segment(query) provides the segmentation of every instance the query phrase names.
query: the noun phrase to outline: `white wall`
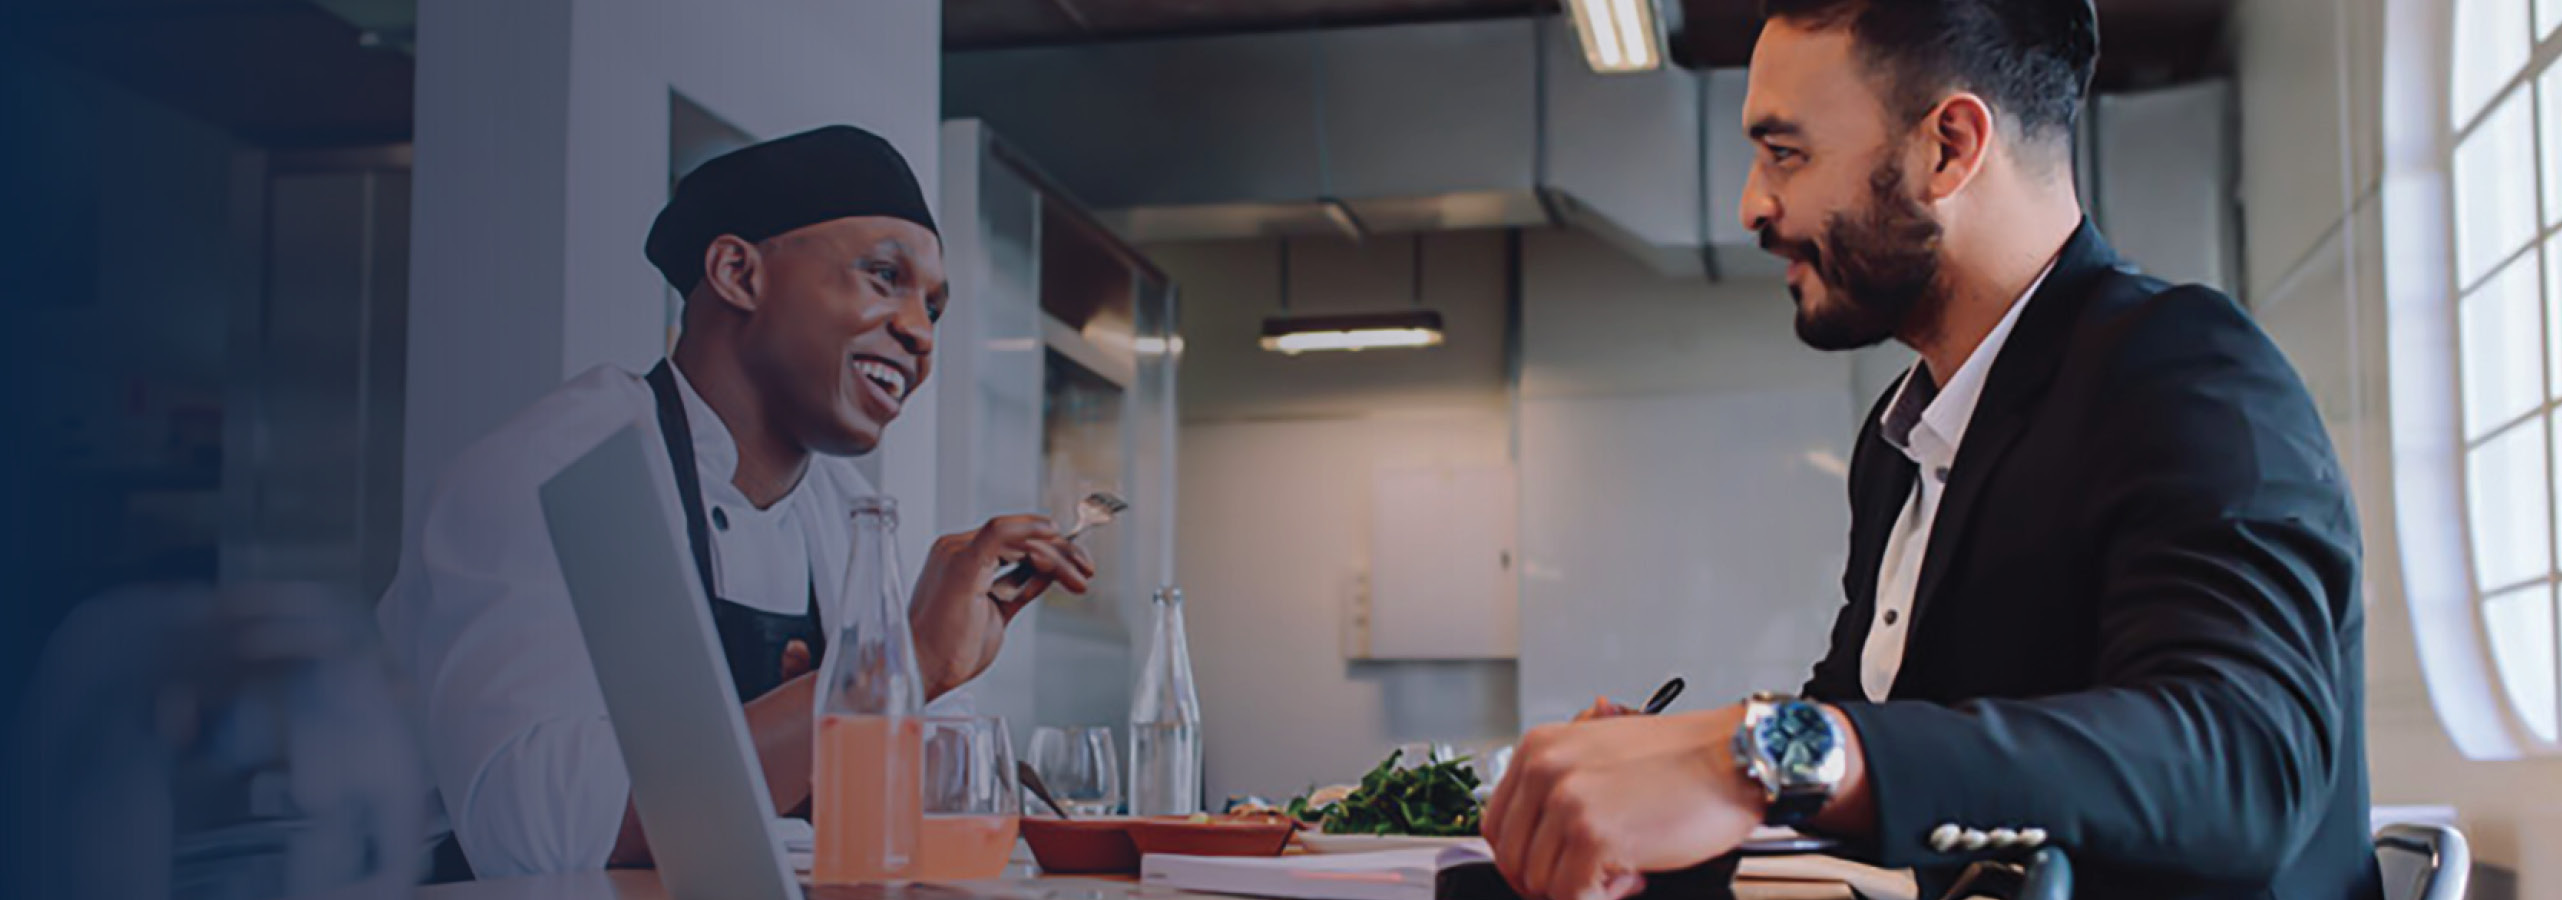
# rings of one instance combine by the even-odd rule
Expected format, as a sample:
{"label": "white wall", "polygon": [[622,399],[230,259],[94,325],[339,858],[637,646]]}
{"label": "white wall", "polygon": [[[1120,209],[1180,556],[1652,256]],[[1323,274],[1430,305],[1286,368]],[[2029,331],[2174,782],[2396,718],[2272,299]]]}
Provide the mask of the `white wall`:
{"label": "white wall", "polygon": [[1513,664],[1497,662],[1353,663],[1343,658],[1339,610],[1370,562],[1371,472],[1380,467],[1501,463],[1507,458],[1508,418],[1498,409],[1401,411],[1294,421],[1233,421],[1187,424],[1181,436],[1180,530],[1176,551],[1186,589],[1188,626],[1204,714],[1206,788],[1212,801],[1243,792],[1283,799],[1311,785],[1355,781],[1399,742],[1510,739],[1516,732]]}
{"label": "white wall", "polygon": [[[1510,455],[1510,419],[1503,367],[1503,235],[1476,231],[1427,237],[1425,300],[1446,317],[1449,343],[1435,349],[1283,357],[1255,346],[1262,319],[1280,308],[1277,245],[1255,240],[1158,245],[1147,250],[1181,288],[1183,302],[1177,556],[1205,722],[1205,788],[1214,806],[1228,795],[1250,793],[1282,799],[1311,785],[1354,780],[1400,742],[1509,738],[1516,733],[1513,666],[1509,662],[1349,663],[1341,652],[1339,610],[1369,559],[1372,471],[1383,466],[1506,462]],[[1359,245],[1321,238],[1293,242],[1291,306],[1303,312],[1398,308],[1409,303],[1411,246],[1405,237],[1384,237]]]}
{"label": "white wall", "polygon": [[[1672,673],[1690,681],[1685,707],[1708,708],[1755,690],[1791,690],[1801,686],[1842,602],[1839,584],[1849,527],[1844,475],[1857,420],[1873,397],[1853,376],[1861,357],[1810,351],[1793,337],[1793,305],[1782,283],[1755,279],[1715,283],[1655,276],[1588,235],[1551,230],[1527,240],[1519,440],[1522,480],[1521,705],[1525,725],[1567,718],[1598,695],[1636,699]],[[1885,349],[1868,354],[1889,372],[1910,354]]]}
{"label": "white wall", "polygon": [[[1282,312],[1278,245],[1271,241],[1228,241],[1157,245],[1148,252],[1180,287],[1187,352],[1180,371],[1182,414],[1187,423],[1243,418],[1359,416],[1392,409],[1500,409],[1505,403],[1502,237],[1497,231],[1432,235],[1425,244],[1424,304],[1445,314],[1446,345],[1422,351],[1315,354],[1293,357],[1261,351],[1255,344],[1264,318]],[[1357,244],[1334,238],[1297,238],[1290,243],[1290,310],[1301,315],[1398,309],[1411,305],[1412,246],[1408,237],[1395,235]]]}
{"label": "white wall", "polygon": [[[747,2],[547,0],[455,0],[421,5],[418,41],[415,196],[405,505],[412,534],[425,492],[455,452],[561,381],[602,362],[642,371],[664,351],[663,283],[641,254],[644,237],[667,192],[669,91],[677,91],[757,138],[770,138],[829,123],[851,123],[879,132],[902,151],[935,198],[941,3],[924,0],[751,0]],[[934,523],[931,396],[911,404],[884,449],[884,487],[900,499],[907,522]],[[905,537],[907,559],[921,559],[931,529],[913,526]]]}
{"label": "white wall", "polygon": [[[1567,716],[1597,694],[1637,698],[1674,670],[1691,679],[1694,705],[1801,683],[1837,607],[1847,516],[1841,470],[1859,413],[1909,354],[1823,355],[1794,341],[1788,295],[1776,282],[1664,278],[1597,237],[1563,229],[1523,234],[1519,384],[1505,376],[1502,235],[1465,232],[1431,237],[1426,301],[1449,319],[1450,345],[1433,351],[1286,358],[1253,349],[1255,326],[1278,306],[1276,254],[1268,241],[1160,245],[1149,252],[1182,286],[1185,302],[1179,558],[1205,712],[1209,795],[1281,794],[1357,776],[1397,742],[1510,738],[1528,723]],[[1522,650],[1519,663],[1346,663],[1341,649],[1339,608],[1368,564],[1371,474],[1378,466],[1509,461],[1521,474]],[[1294,308],[1376,308],[1404,303],[1408,249],[1400,237],[1360,246],[1303,241],[1294,252]]]}
{"label": "white wall", "polygon": [[[2477,858],[2518,869],[2520,897],[2562,896],[2562,782],[2562,759],[2478,763],[2464,759],[2445,735],[2419,668],[2396,536],[2388,398],[2386,271],[2395,251],[2384,243],[2381,158],[2386,35],[2409,24],[2387,26],[2387,0],[2245,0],[2234,23],[2243,127],[2241,134],[2249,290],[2246,299],[2310,385],[2353,480],[2366,538],[2368,746],[2374,798],[2379,804],[2440,803],[2456,805]],[[2418,15],[2431,15],[2445,4],[2419,3]]]}
{"label": "white wall", "polygon": [[2232,86],[2220,80],[2154,90],[2103,95],[2089,109],[2095,138],[2088,146],[2094,159],[2089,172],[2096,194],[2085,196],[2119,253],[2142,263],[2148,273],[2175,283],[2198,283],[2232,291],[2236,221],[2231,158],[2233,154]]}

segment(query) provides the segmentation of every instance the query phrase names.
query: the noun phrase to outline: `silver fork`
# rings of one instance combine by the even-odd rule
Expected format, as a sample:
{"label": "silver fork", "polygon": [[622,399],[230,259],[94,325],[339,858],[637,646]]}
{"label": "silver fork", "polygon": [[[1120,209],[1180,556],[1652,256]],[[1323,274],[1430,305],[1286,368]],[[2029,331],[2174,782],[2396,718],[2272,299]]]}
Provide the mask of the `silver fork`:
{"label": "silver fork", "polygon": [[[1129,503],[1113,493],[1097,491],[1083,498],[1077,506],[1075,524],[1062,535],[1062,540],[1073,542],[1090,529],[1109,524],[1129,508]],[[990,597],[1001,603],[1012,603],[1036,572],[1027,561],[1017,560],[998,575],[989,593]]]}

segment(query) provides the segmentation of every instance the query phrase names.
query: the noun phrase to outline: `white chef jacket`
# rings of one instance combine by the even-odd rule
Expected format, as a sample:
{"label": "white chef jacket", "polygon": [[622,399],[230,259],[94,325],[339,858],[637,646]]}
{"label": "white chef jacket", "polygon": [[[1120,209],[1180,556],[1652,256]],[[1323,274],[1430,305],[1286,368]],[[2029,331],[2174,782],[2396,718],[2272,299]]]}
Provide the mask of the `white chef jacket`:
{"label": "white chef jacket", "polygon": [[1880,418],[1880,436],[1918,465],[1914,491],[1894,524],[1881,560],[1872,622],[1863,648],[1861,678],[1863,693],[1872,702],[1886,701],[1903,661],[1920,575],[1940,501],[1991,368],[2018,319],[2053,266],[2051,261],[1943,386],[1935,386],[1923,362],[1915,362]]}
{"label": "white chef jacket", "polygon": [[[442,808],[478,878],[600,869],[617,838],[631,785],[540,508],[538,487],[620,429],[639,421],[655,441],[659,434],[654,393],[639,375],[601,366],[570,380],[464,451],[437,482],[415,543],[404,548],[400,570],[377,610],[389,650],[415,687],[419,725]],[[795,616],[807,612],[815,586],[822,627],[832,634],[850,544],[850,503],[875,491],[849,458],[815,455],[799,485],[769,508],[758,510],[733,484],[738,451],[727,427],[678,372],[709,528],[713,581],[719,598],[765,611]],[[966,709],[967,701],[954,691],[935,710]]]}

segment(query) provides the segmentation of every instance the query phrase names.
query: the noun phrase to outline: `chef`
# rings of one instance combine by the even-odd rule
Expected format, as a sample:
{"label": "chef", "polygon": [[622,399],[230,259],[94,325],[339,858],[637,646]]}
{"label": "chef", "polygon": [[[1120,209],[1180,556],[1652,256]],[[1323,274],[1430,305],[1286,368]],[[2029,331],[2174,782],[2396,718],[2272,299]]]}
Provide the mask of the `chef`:
{"label": "chef", "polygon": [[[630,800],[631,786],[539,507],[539,486],[635,419],[655,424],[671,458],[693,552],[776,812],[799,810],[810,795],[815,660],[824,652],[850,547],[850,501],[875,492],[851,458],[872,451],[931,369],[935,323],[951,302],[934,221],[904,157],[876,134],[834,125],[748,147],[705,163],[679,183],[648,235],[645,255],[684,297],[681,335],[669,357],[643,375],[603,366],[576,377],[464,451],[441,477],[378,614],[392,654],[416,687],[432,777],[453,835],[436,849],[435,879],[493,877],[647,864],[651,853]],[[917,573],[910,617],[928,697],[948,707],[951,693],[991,665],[1012,616],[1053,584],[1082,593],[1095,573],[1092,561],[1041,516],[1008,516],[936,541]],[[1036,575],[1009,603],[992,599],[993,573],[1020,560]]]}

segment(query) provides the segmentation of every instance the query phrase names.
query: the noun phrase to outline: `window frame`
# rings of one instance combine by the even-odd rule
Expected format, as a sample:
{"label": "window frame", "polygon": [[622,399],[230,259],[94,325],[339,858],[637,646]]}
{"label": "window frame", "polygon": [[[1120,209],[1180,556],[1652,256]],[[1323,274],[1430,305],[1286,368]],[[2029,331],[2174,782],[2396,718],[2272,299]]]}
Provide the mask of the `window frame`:
{"label": "window frame", "polygon": [[[2438,472],[2451,476],[2452,485],[2433,484],[2453,495],[2461,559],[2425,561],[2413,545],[2414,510],[2402,509],[2406,580],[2425,673],[2448,731],[2469,758],[2511,758],[2562,754],[2562,727],[2543,733],[2530,724],[2508,672],[2497,663],[2487,604],[2518,592],[2542,588],[2546,616],[2556,630],[2544,639],[2562,653],[2562,521],[2562,357],[2562,293],[2562,177],[2561,116],[2562,34],[2549,28],[2537,0],[2460,0],[2435,11],[2445,32],[2435,36],[2440,61],[2427,79],[2435,103],[2458,104],[2456,66],[2465,12],[2486,3],[2515,3],[2528,23],[2529,50],[2520,66],[2459,122],[2449,115],[2430,116],[2442,136],[2429,163],[2442,190],[2436,238],[2443,242],[2432,295],[2442,299],[2437,326],[2446,329],[2435,400],[2448,414],[2396,418],[2396,483],[2403,493],[2414,489],[2411,467],[2439,454],[2422,452],[2418,461],[2403,458],[2405,418],[2425,418],[2447,447]],[[2457,157],[2514,101],[2525,108],[2534,225],[2522,246],[2490,248],[2496,258],[2477,273],[2465,273],[2465,185],[2457,180]],[[2487,428],[2472,420],[2467,369],[2473,358],[2465,341],[2464,314],[2468,301],[2497,302],[2494,292],[2513,266],[2531,266],[2536,289],[2535,402],[2523,411],[2503,410]],[[2485,584],[2481,552],[2485,520],[2471,490],[2476,459],[2500,440],[2539,432],[2542,482],[2528,487],[2543,494],[2544,564],[2541,573]],[[2538,710],[2548,723],[2562,722],[2562,665],[2553,665],[2543,690],[2553,708]],[[2396,398],[2406,397],[2404,345],[2409,342],[2395,335]],[[2465,615],[2454,616],[2446,603],[2426,602],[2435,591],[2455,592]],[[2432,573],[2461,573],[2452,583],[2410,576]],[[2446,659],[2460,646],[2469,648],[2470,662]],[[2390,262],[2401,266],[2410,254],[2396,252]]]}

